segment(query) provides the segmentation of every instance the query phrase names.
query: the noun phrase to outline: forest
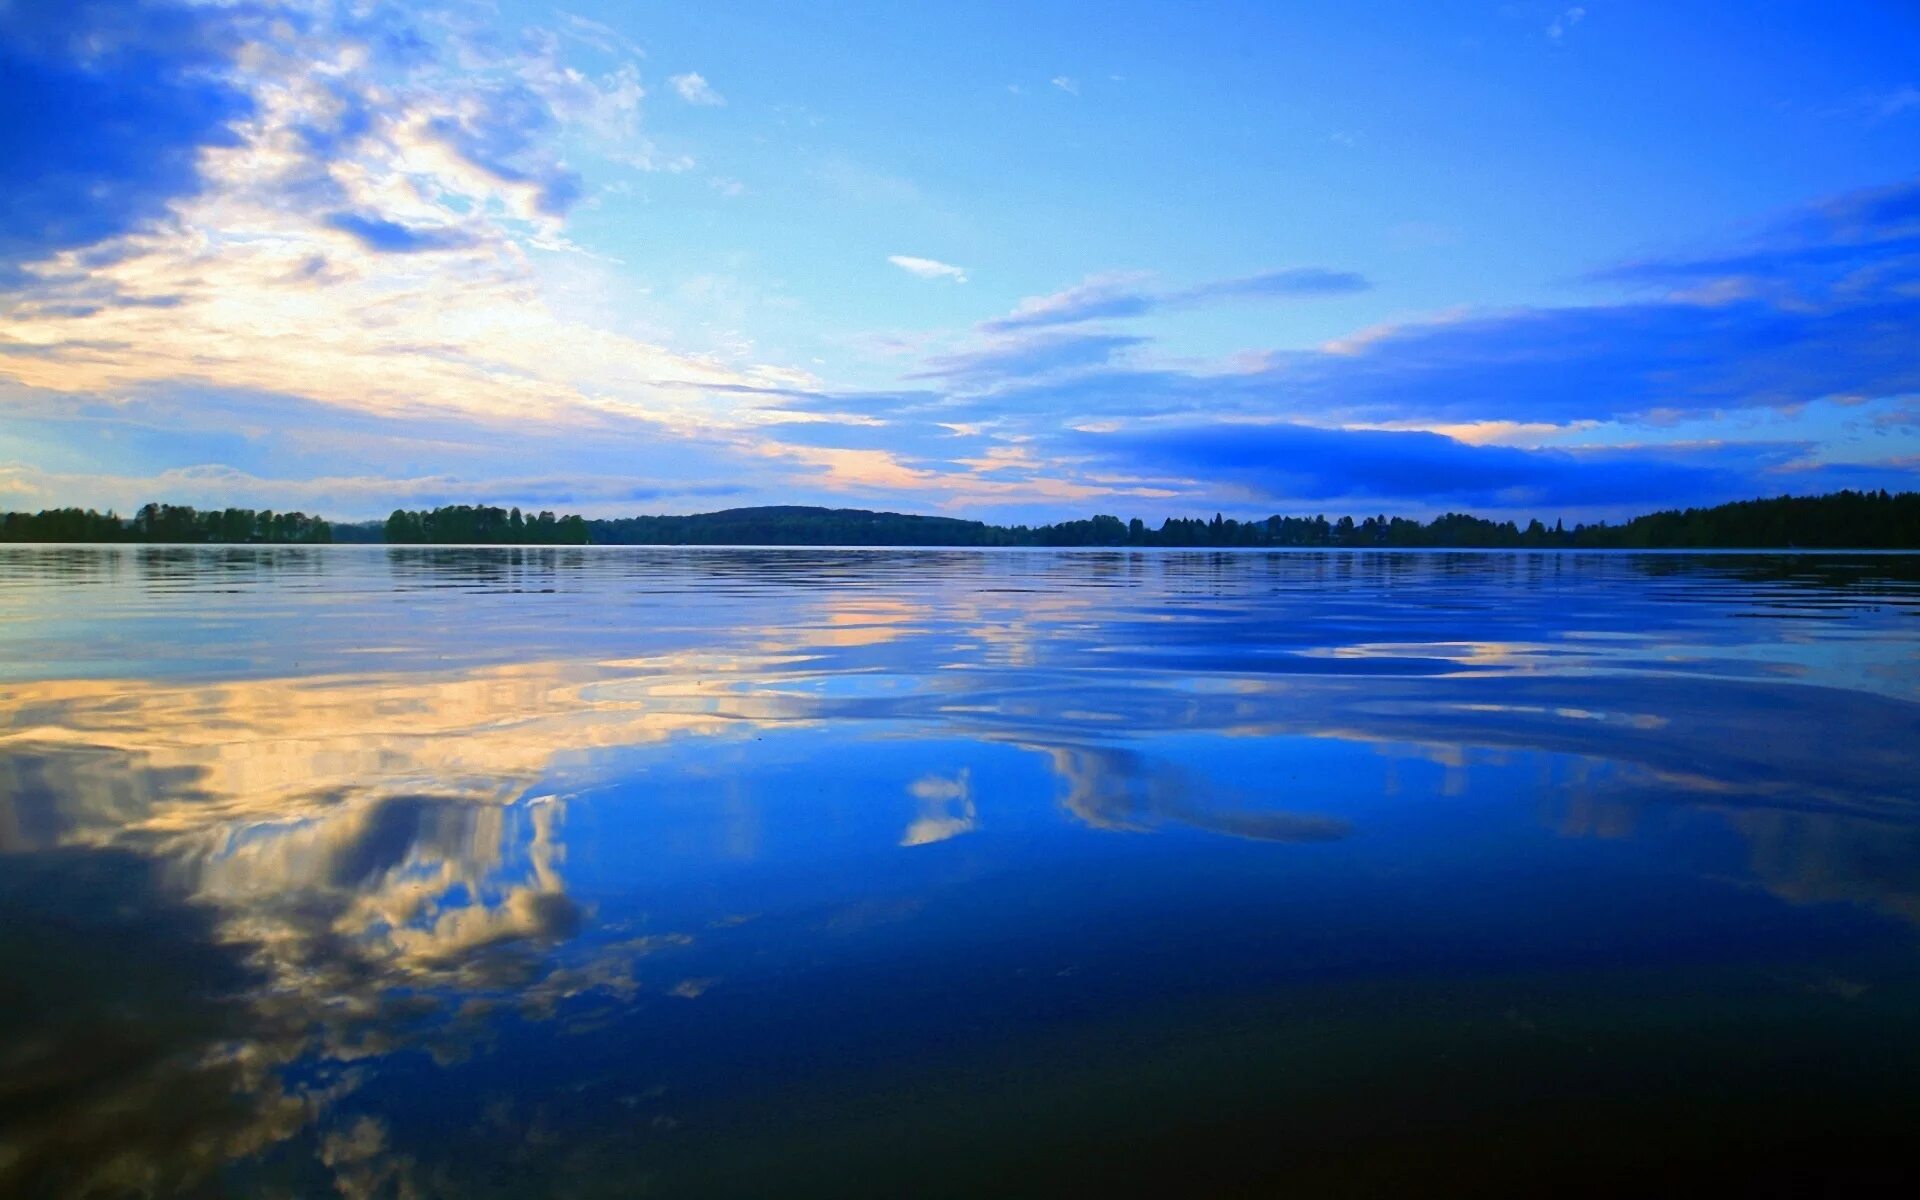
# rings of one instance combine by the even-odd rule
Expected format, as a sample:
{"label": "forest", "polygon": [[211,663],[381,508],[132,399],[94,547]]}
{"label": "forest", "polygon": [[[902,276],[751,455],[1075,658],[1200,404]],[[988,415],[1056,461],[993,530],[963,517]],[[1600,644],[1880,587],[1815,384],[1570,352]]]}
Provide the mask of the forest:
{"label": "forest", "polygon": [[1450,512],[1426,522],[1400,517],[1271,517],[1245,521],[1216,514],[1212,519],[1167,518],[1157,527],[1108,515],[1041,526],[1000,526],[960,519],[857,510],[783,506],[739,509],[687,516],[658,516],[586,521],[595,544],[999,546],[1438,548],[1920,548],[1920,493],[1841,492],[1823,496],[1752,500],[1706,508],[1656,512],[1619,524],[1515,524]]}
{"label": "forest", "polygon": [[[698,514],[599,519],[469,504],[396,511],[384,522],[337,526],[338,540],[396,544],[998,546],[1650,549],[1776,548],[1831,549],[1920,549],[1920,493],[1879,491],[1741,501],[1712,507],[1654,512],[1619,524],[1515,523],[1450,512],[1425,522],[1401,517],[1272,516],[1256,520],[1167,518],[1157,527],[1108,515],[1037,526],[1004,526],[957,518],[803,506],[767,506]],[[336,527],[315,516],[234,508],[202,511],[186,506],[147,504],[131,519],[74,508],[0,515],[0,542],[316,543],[334,541]]]}
{"label": "forest", "polygon": [[521,545],[584,545],[589,543],[588,523],[578,515],[559,517],[547,510],[529,518],[518,508],[504,509],[488,506],[455,505],[420,511],[394,510],[384,526],[384,541],[390,544],[498,544]]}
{"label": "forest", "polygon": [[0,542],[83,542],[323,544],[332,541],[331,525],[326,520],[298,512],[228,508],[220,510],[198,510],[190,506],[149,503],[125,520],[111,511],[102,514],[90,509],[68,508],[45,510],[33,514],[12,512],[0,514]]}

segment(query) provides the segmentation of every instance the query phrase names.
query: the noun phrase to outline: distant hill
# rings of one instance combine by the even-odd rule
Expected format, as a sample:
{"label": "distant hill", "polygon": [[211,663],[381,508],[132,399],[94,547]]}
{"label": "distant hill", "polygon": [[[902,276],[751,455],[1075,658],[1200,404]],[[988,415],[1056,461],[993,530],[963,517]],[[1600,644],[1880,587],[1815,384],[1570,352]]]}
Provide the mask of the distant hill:
{"label": "distant hill", "polygon": [[594,519],[465,504],[418,511],[396,510],[386,521],[335,525],[297,513],[200,512],[184,507],[150,504],[129,520],[78,508],[0,515],[0,541],[185,542],[353,541],[398,544],[604,545],[1034,546],[1185,547],[1660,549],[1770,548],[1920,550],[1920,493],[1842,491],[1823,496],[1758,499],[1703,508],[1655,512],[1618,524],[1576,525],[1500,522],[1452,512],[1426,522],[1398,517],[1270,517],[1258,520],[1169,518],[1156,527],[1107,515],[1040,526],[1002,526],[948,517],[808,506],[764,506],[697,514]]}
{"label": "distant hill", "polygon": [[683,516],[648,516],[588,521],[589,534],[595,544],[730,545],[982,546],[1024,544],[1013,530],[980,522],[946,517],[806,506],[762,506]]}
{"label": "distant hill", "polygon": [[1157,527],[1109,516],[1038,526],[999,526],[956,518],[802,506],[740,508],[705,514],[587,521],[589,535],[595,544],[746,545],[1321,547],[1598,548],[1920,548],[1920,493],[1842,492],[1816,497],[1784,497],[1649,514],[1624,523],[1548,527],[1536,519],[1525,526],[1450,513],[1426,522],[1382,515],[1361,520],[1274,516],[1245,522],[1216,515],[1211,521],[1170,518]]}

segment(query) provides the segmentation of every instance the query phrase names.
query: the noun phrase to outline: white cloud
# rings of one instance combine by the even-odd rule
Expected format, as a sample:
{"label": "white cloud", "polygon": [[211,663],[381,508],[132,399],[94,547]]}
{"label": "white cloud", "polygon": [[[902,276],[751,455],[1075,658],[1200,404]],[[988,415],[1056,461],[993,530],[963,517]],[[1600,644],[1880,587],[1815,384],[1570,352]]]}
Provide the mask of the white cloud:
{"label": "white cloud", "polygon": [[605,53],[644,57],[643,51],[637,43],[608,25],[572,13],[561,13],[559,17],[559,32]]}
{"label": "white cloud", "polygon": [[965,268],[927,258],[904,255],[889,255],[887,261],[907,272],[924,279],[949,279],[957,283],[966,283],[968,278]]}
{"label": "white cloud", "polygon": [[690,72],[670,77],[669,82],[683,101],[695,106],[723,106],[726,102],[724,97],[718,92],[698,73]]}
{"label": "white cloud", "polygon": [[1583,7],[1575,6],[1567,9],[1552,21],[1547,30],[1547,37],[1558,42],[1564,35],[1585,18],[1586,11]]}
{"label": "white cloud", "polygon": [[1079,95],[1079,85],[1077,80],[1069,76],[1061,75],[1052,78],[1050,82],[1057,88],[1075,96]]}
{"label": "white cloud", "polygon": [[202,190],[175,202],[164,222],[27,266],[30,281],[0,300],[0,381],[67,395],[121,396],[160,382],[273,393],[381,415],[452,410],[483,418],[590,423],[618,414],[693,432],[738,426],[732,388],[792,373],[680,351],[636,336],[615,320],[580,320],[570,296],[547,286],[556,254],[581,259],[565,237],[568,201],[580,184],[557,150],[568,130],[584,133],[609,159],[641,149],[638,75],[629,65],[594,80],[554,59],[550,41],[528,54],[465,59],[457,77],[441,61],[382,63],[340,30],[322,21],[311,28],[284,27],[248,45],[243,76],[255,109],[235,127],[235,141],[201,151]]}
{"label": "white cloud", "polygon": [[1920,89],[1910,84],[1899,87],[1877,99],[1876,114],[1881,119],[1891,118],[1911,109],[1920,109]]}

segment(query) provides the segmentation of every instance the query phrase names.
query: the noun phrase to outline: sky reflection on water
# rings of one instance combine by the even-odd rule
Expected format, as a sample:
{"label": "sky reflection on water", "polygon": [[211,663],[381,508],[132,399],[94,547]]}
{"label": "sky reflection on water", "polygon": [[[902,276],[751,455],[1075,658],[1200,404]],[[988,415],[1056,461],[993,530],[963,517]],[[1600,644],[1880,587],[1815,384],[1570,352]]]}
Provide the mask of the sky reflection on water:
{"label": "sky reflection on water", "polygon": [[1286,1180],[1320,1190],[1390,1186],[1448,1167],[1565,1179],[1604,1133],[1616,1166],[1841,1159],[1858,1168],[1913,1115],[1920,908],[1920,561],[1908,557],[0,547],[0,1164],[0,1188],[38,1195],[209,1187],[300,1194],[873,1194],[1015,1192],[1178,1169],[1202,1191]]}

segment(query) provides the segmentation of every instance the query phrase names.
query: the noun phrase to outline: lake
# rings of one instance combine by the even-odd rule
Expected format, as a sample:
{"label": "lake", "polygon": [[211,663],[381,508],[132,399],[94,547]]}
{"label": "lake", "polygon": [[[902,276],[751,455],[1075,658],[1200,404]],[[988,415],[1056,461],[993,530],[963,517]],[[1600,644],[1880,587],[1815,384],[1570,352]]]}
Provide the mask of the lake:
{"label": "lake", "polygon": [[1718,1182],[1872,1187],[1907,1175],[1920,1088],[1920,557],[1794,555],[0,546],[0,1192],[10,1195],[627,1196],[1562,1193],[1709,1173]]}

